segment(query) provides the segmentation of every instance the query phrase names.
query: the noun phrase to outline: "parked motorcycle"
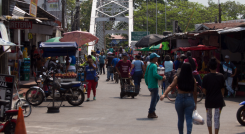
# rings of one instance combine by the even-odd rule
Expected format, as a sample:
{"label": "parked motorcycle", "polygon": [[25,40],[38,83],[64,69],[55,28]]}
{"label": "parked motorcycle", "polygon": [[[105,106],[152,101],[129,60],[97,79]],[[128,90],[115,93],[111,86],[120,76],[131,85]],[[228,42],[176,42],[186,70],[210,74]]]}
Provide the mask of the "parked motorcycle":
{"label": "parked motorcycle", "polygon": [[[41,86],[34,86],[29,89],[26,93],[26,99],[31,105],[36,106],[40,105],[47,97],[51,97],[53,99],[61,101],[68,101],[68,103],[74,106],[76,106],[80,105],[84,102],[85,98],[81,82],[79,81],[65,83],[61,83],[61,81],[56,78],[55,79],[49,74],[53,74],[54,76],[54,71],[47,71],[40,75],[41,81],[39,85]],[[53,96],[53,93],[53,87],[55,87],[55,92]],[[42,89],[46,89],[45,91]]]}
{"label": "parked motorcycle", "polygon": [[245,126],[245,101],[242,102],[238,105],[242,105],[243,106],[239,108],[237,112],[237,116],[236,114],[238,122],[242,125]]}

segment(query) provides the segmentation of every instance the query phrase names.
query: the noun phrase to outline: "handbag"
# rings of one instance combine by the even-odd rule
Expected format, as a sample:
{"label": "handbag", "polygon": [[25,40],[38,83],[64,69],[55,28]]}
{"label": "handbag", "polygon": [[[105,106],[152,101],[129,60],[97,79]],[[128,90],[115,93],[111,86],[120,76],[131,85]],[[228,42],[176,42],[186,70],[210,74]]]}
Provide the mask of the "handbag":
{"label": "handbag", "polygon": [[130,74],[132,77],[135,71],[135,66],[130,73]]}

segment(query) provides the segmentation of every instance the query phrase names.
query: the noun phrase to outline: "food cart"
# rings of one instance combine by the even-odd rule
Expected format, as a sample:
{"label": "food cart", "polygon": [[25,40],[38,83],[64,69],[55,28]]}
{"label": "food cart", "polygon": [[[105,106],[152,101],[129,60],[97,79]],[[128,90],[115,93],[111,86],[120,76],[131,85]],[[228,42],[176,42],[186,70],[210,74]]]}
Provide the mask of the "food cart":
{"label": "food cart", "polygon": [[[43,51],[43,57],[50,57],[65,56],[69,55],[70,56],[75,55],[78,49],[78,46],[76,42],[42,42],[40,45],[40,49],[44,50]],[[62,78],[60,79],[65,82],[70,81],[76,81],[77,74],[73,72],[67,73],[63,71],[62,71],[59,73],[55,74],[55,78],[56,77]]]}

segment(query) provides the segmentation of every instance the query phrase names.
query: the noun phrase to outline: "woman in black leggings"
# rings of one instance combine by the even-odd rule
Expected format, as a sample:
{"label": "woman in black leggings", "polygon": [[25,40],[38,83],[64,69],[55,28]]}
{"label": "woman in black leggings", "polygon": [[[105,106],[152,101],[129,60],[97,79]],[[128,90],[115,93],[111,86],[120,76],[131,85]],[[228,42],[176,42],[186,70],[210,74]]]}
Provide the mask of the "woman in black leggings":
{"label": "woman in black leggings", "polygon": [[209,134],[212,134],[212,109],[215,109],[214,118],[215,134],[218,134],[220,126],[220,116],[222,108],[225,106],[224,98],[223,100],[225,89],[225,80],[223,74],[219,73],[216,72],[217,67],[217,63],[215,58],[213,58],[209,61],[209,65],[210,73],[204,76],[203,81],[203,90],[206,95],[205,104],[206,109],[207,113],[207,125],[209,132]]}

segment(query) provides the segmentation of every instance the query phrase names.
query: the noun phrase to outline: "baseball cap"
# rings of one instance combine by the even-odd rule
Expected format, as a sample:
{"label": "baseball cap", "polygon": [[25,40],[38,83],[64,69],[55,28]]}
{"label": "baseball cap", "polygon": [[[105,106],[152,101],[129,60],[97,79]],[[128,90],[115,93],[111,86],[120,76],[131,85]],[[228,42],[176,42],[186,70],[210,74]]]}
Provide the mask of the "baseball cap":
{"label": "baseball cap", "polygon": [[123,53],[122,56],[127,56],[127,53]]}
{"label": "baseball cap", "polygon": [[156,57],[159,58],[160,56],[155,53],[151,53],[150,55],[150,59],[152,59]]}
{"label": "baseball cap", "polygon": [[226,54],[225,59],[229,59],[230,58],[228,54],[227,56]]}

